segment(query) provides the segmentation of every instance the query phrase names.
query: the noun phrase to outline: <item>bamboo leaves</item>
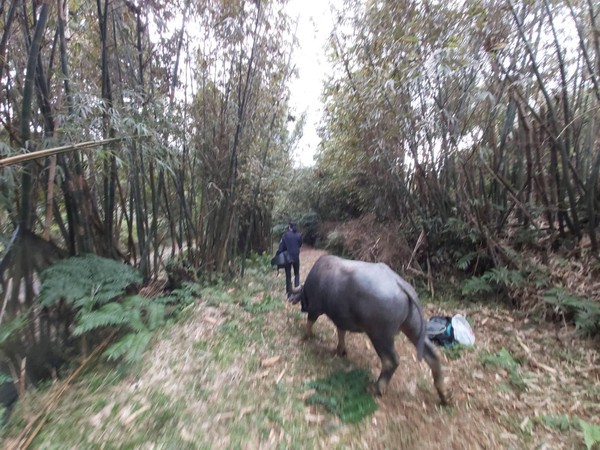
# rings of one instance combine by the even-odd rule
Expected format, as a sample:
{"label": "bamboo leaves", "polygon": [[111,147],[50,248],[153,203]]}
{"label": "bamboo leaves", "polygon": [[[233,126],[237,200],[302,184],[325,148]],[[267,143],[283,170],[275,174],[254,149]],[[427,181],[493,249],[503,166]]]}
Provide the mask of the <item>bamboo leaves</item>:
{"label": "bamboo leaves", "polygon": [[[597,175],[598,147],[593,145],[598,113],[590,99],[597,95],[594,75],[583,75],[580,68],[589,68],[597,49],[592,33],[595,8],[583,0],[557,4],[552,2],[508,3],[487,3],[485,8],[441,3],[422,5],[412,2],[386,4],[346,2],[331,43],[333,63],[338,67],[327,88],[323,148],[317,164],[327,188],[316,187],[322,205],[351,203],[339,208],[315,206],[327,218],[338,218],[355,209],[385,219],[407,221],[416,235],[423,227],[433,243],[442,237],[432,224],[455,217],[478,231],[496,263],[500,263],[493,249],[494,235],[506,233],[509,226],[550,230],[581,239],[586,230],[597,255]],[[577,31],[578,40],[572,40],[570,31]]]}

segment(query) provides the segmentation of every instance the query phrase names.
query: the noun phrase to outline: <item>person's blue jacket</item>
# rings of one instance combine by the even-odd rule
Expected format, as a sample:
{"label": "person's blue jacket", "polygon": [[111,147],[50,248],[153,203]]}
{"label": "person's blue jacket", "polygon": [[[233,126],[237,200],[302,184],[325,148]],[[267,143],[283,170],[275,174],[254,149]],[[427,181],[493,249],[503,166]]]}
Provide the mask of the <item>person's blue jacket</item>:
{"label": "person's blue jacket", "polygon": [[300,248],[302,245],[302,236],[300,232],[289,229],[282,235],[277,253],[278,254],[287,250],[288,254],[292,259],[294,263],[299,261]]}

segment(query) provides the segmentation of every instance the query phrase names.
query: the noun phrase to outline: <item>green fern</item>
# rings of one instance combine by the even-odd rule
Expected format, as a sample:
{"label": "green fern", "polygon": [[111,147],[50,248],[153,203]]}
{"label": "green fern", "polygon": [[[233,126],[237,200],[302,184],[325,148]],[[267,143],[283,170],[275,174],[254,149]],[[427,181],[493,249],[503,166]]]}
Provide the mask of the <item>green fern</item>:
{"label": "green fern", "polygon": [[581,335],[588,336],[593,336],[600,333],[600,303],[585,299],[579,296],[570,293],[559,287],[555,287],[546,291],[542,297],[544,302],[554,306],[566,316],[573,319],[576,329]]}
{"label": "green fern", "polygon": [[491,269],[479,277],[472,277],[464,283],[462,290],[463,295],[490,293],[495,292],[498,288],[517,287],[521,286],[525,283],[526,279],[519,270],[510,270],[504,267]]}
{"label": "green fern", "polygon": [[473,260],[475,260],[477,256],[477,252],[472,252],[463,256],[457,261],[456,266],[459,270],[465,271],[468,269],[471,264]]}
{"label": "green fern", "polygon": [[581,427],[584,434],[584,439],[587,449],[590,450],[594,448],[596,444],[600,444],[600,426],[587,423],[587,422],[581,419],[579,421]]}
{"label": "green fern", "polygon": [[70,303],[77,303],[77,307],[84,307],[87,301],[96,304],[104,304],[123,294],[126,288],[131,285],[140,283],[142,278],[139,272],[134,268],[110,259],[89,254],[84,256],[67,258],[56,263],[49,267],[41,273],[41,288],[39,296],[42,306],[50,306],[63,299]]}
{"label": "green fern", "polygon": [[0,373],[0,385],[6,382],[12,382],[13,380],[11,376],[7,374],[3,373]]}
{"label": "green fern", "polygon": [[138,332],[134,332],[127,334],[107,349],[104,354],[109,360],[115,360],[123,358],[125,362],[134,363],[140,360],[153,334],[148,330]]}
{"label": "green fern", "polygon": [[484,276],[488,278],[489,281],[499,286],[513,287],[517,287],[522,286],[525,281],[525,279],[519,270],[510,270],[505,267],[498,267],[485,273]]}
{"label": "green fern", "polygon": [[151,299],[136,295],[122,297],[127,287],[142,281],[139,273],[133,268],[115,261],[91,255],[66,259],[48,268],[42,275],[42,286],[40,297],[43,305],[53,305],[60,299],[65,299],[77,308],[76,326],[73,334],[77,336],[89,333],[94,333],[107,328],[114,328],[125,334],[104,353],[110,359],[122,358],[129,363],[139,360],[151,337],[152,331],[164,324],[167,316],[175,313],[199,296],[200,289],[199,285],[188,283],[170,295],[159,296]]}
{"label": "green fern", "polygon": [[494,292],[494,288],[490,285],[486,279],[482,277],[473,277],[465,281],[462,288],[462,295],[468,295],[490,293]]}
{"label": "green fern", "polygon": [[153,330],[164,324],[166,313],[166,308],[165,304],[158,302],[150,302],[147,308],[146,313],[146,320],[148,329]]}
{"label": "green fern", "polygon": [[490,366],[504,369],[509,375],[510,384],[519,391],[523,391],[527,390],[527,385],[521,373],[520,368],[521,361],[514,358],[507,349],[503,348],[500,351],[494,354],[490,353],[485,353],[480,356],[480,360],[483,366],[486,367]]}
{"label": "green fern", "polygon": [[[175,296],[175,301],[183,306],[192,303],[195,299],[200,297],[202,292],[201,286],[196,283],[184,282],[182,285],[182,287],[173,291],[173,296]],[[167,297],[169,300],[173,300],[172,296]]]}
{"label": "green fern", "polygon": [[475,228],[474,228],[462,220],[458,218],[449,218],[446,223],[444,229],[444,234],[453,237],[460,239],[466,239],[473,244],[477,243],[481,241],[481,232]]}
{"label": "green fern", "polygon": [[25,326],[27,322],[26,318],[27,314],[23,314],[16,317],[12,320],[6,323],[3,323],[0,329],[0,348],[3,343],[7,341],[16,333],[21,330]]}
{"label": "green fern", "polygon": [[109,359],[123,358],[127,362],[134,362],[138,360],[146,347],[153,330],[163,325],[168,315],[167,306],[171,304],[178,305],[179,297],[172,295],[149,298],[135,295],[127,297],[121,302],[114,301],[103,305],[99,308],[91,311],[84,309],[80,310],[74,334],[79,335],[107,327],[118,327],[127,332],[127,334],[107,350],[105,354]]}
{"label": "green fern", "polygon": [[130,326],[137,331],[141,331],[147,328],[152,330],[163,324],[164,324],[166,312],[165,300],[172,297],[159,297],[150,299],[137,295],[125,299],[123,303],[124,307],[128,314],[130,319]]}
{"label": "green fern", "polygon": [[123,325],[135,331],[144,331],[148,329],[152,330],[163,324],[165,320],[166,310],[165,303],[136,295],[125,298],[122,303],[114,302],[108,303],[93,311],[83,311],[79,314],[74,334],[79,335],[86,333],[98,328]]}
{"label": "green fern", "polygon": [[104,305],[97,310],[89,311],[84,311],[79,314],[77,320],[77,324],[73,332],[74,336],[78,336],[99,328],[103,328],[111,326],[119,326],[130,322],[130,318],[121,304],[113,302]]}

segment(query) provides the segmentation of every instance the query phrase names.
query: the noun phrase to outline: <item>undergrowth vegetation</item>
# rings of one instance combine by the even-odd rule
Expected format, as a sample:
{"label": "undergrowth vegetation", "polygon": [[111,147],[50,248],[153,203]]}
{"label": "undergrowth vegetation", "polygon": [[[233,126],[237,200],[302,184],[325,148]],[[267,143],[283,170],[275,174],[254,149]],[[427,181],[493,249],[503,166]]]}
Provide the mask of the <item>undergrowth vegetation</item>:
{"label": "undergrowth vegetation", "polygon": [[306,385],[315,391],[307,399],[307,403],[311,405],[321,405],[326,408],[329,412],[336,415],[344,422],[353,423],[357,423],[373,413],[377,409],[377,405],[371,394],[367,394],[367,386],[370,382],[370,374],[364,370],[358,369],[350,371],[338,371],[333,373],[326,378],[312,381]]}
{"label": "undergrowth vegetation", "polygon": [[[378,357],[363,335],[348,335],[348,358],[334,357],[335,329],[324,317],[315,324],[315,338],[307,342],[300,341],[305,316],[285,302],[283,274],[270,270],[268,254],[249,259],[245,278],[186,285],[176,294],[187,307],[169,306],[180,312],[169,316],[163,324],[151,328],[147,310],[136,304],[138,294],[119,296],[93,310],[114,302],[126,311],[135,304],[151,337],[140,358],[98,359],[68,384],[59,402],[52,397],[62,384],[28,392],[19,403],[4,433],[5,444],[11,444],[41,410],[46,422],[32,442],[32,448],[142,448],[150,446],[165,448],[376,448],[379,444],[391,448],[432,448],[443,439],[450,449],[467,442],[487,448],[536,448],[551,443],[556,446],[575,447],[596,442],[598,429],[593,419],[597,406],[593,400],[599,393],[593,384],[594,373],[586,370],[594,361],[594,353],[561,336],[561,345],[550,347],[551,336],[510,315],[500,304],[486,306],[437,295],[433,304],[427,295],[422,295],[424,312],[429,316],[460,309],[470,319],[477,337],[475,348],[458,346],[443,350],[445,373],[454,394],[454,405],[442,409],[437,404],[428,368],[414,360],[414,348],[403,338],[398,338],[397,349],[401,363],[384,398],[372,398],[364,388],[378,373]],[[107,326],[123,337],[137,331],[125,322]],[[302,259],[307,268],[313,262]],[[518,342],[526,342],[527,352]]]}
{"label": "undergrowth vegetation", "polygon": [[169,294],[163,294],[150,298],[137,294],[127,295],[128,290],[136,291],[142,280],[141,274],[134,268],[116,261],[92,255],[68,258],[51,266],[41,274],[40,302],[43,307],[53,307],[63,300],[72,306],[75,312],[73,336],[89,338],[82,341],[83,353],[87,353],[87,341],[97,342],[99,338],[108,336],[108,332],[112,331],[117,337],[103,354],[111,360],[122,358],[130,363],[140,359],[148,344],[155,329],[164,324],[168,318],[193,301],[200,289],[194,284],[186,284]]}
{"label": "undergrowth vegetation", "polygon": [[476,230],[457,220],[451,220],[440,230],[439,241],[430,242],[432,236],[418,235],[403,227],[401,222],[379,223],[374,216],[367,215],[344,223],[328,222],[320,230],[325,235],[322,244],[329,252],[349,258],[370,261],[385,262],[399,272],[408,274],[415,283],[426,282],[430,291],[436,285],[444,286],[445,292],[458,290],[460,299],[466,299],[473,302],[500,301],[515,309],[530,311],[541,317],[566,323],[573,323],[582,337],[594,337],[600,335],[600,303],[598,278],[600,274],[600,263],[587,254],[577,258],[571,258],[560,252],[554,253],[521,247],[522,241],[509,238],[496,242],[497,260],[503,264],[494,263],[489,253],[481,244],[481,236]]}
{"label": "undergrowth vegetation", "polygon": [[495,368],[499,368],[505,370],[509,376],[510,387],[519,391],[526,391],[527,386],[523,379],[523,375],[520,368],[523,361],[518,362],[504,347],[498,352],[493,354],[487,353],[481,354],[480,359],[484,367],[490,366]]}

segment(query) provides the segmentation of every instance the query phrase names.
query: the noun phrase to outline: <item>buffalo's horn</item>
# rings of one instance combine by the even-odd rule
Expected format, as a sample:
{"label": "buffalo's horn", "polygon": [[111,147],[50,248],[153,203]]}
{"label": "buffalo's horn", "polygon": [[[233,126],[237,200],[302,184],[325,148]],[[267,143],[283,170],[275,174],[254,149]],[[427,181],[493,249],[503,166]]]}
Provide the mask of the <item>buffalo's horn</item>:
{"label": "buffalo's horn", "polygon": [[303,287],[303,284],[301,284],[301,285],[297,287],[293,287],[292,289],[292,293],[295,294],[297,294],[301,292]]}

